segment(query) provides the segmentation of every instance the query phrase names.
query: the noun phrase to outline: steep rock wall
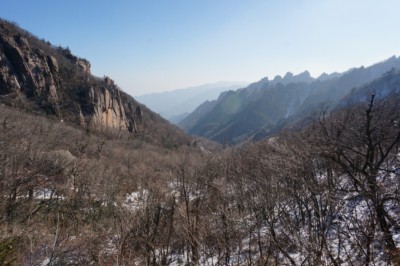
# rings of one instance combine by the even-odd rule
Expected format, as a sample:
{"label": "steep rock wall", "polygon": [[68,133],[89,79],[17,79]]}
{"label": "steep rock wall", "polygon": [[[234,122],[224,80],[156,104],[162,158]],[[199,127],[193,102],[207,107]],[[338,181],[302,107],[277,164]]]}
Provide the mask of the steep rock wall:
{"label": "steep rock wall", "polygon": [[30,103],[49,114],[53,114],[64,120],[69,120],[77,122],[84,126],[90,126],[98,130],[111,128],[129,131],[136,131],[135,118],[135,110],[139,104],[131,98],[128,103],[123,103],[125,93],[120,90],[109,77],[98,78],[91,75],[91,65],[87,60],[79,58],[71,54],[68,48],[57,48],[50,45],[47,46],[39,41],[22,35],[13,31],[8,24],[0,21],[0,100],[4,101],[9,97],[14,105],[17,99],[21,104]]}
{"label": "steep rock wall", "polygon": [[40,107],[57,114],[59,113],[59,104],[60,100],[58,96],[57,89],[60,85],[60,81],[57,69],[58,68],[56,59],[49,55],[46,56],[43,51],[36,49],[30,47],[26,38],[19,36],[13,37],[1,35],[0,38],[0,95],[9,94],[14,94],[20,97],[25,96],[26,98],[35,100]]}

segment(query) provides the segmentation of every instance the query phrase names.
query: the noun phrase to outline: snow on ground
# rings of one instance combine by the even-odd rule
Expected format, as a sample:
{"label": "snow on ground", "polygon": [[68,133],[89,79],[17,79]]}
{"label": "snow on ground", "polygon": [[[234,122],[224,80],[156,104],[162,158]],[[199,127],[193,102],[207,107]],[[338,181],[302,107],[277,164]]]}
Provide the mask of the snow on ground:
{"label": "snow on ground", "polygon": [[122,206],[133,211],[139,210],[142,206],[143,207],[149,195],[149,191],[146,189],[142,189],[144,190],[139,189],[138,191],[130,193],[131,194],[126,194],[125,200],[122,204]]}

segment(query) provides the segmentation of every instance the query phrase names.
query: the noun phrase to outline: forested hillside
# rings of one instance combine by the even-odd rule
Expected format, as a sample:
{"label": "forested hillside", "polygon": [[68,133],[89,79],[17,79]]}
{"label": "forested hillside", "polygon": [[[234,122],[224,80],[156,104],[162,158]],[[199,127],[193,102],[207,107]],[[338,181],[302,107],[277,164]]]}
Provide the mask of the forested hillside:
{"label": "forested hillside", "polygon": [[1,152],[1,223],[0,261],[3,265],[14,264],[117,264],[121,265],[144,264],[288,264],[297,265],[390,263],[395,264],[399,261],[399,155],[400,131],[397,122],[400,118],[399,107],[400,97],[396,94],[379,101],[372,96],[356,105],[348,106],[329,115],[323,112],[315,118],[314,123],[301,131],[283,133],[275,138],[237,148],[229,148],[217,152],[201,151],[188,146],[164,147],[153,145],[131,135],[100,135],[1,106],[2,122],[0,134]]}

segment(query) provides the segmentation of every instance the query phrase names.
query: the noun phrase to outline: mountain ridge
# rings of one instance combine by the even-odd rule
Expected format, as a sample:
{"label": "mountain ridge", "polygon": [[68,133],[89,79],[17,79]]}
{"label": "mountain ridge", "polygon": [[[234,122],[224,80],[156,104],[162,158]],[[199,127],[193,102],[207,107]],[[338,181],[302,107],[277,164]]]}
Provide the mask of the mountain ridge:
{"label": "mountain ridge", "polygon": [[[319,107],[322,102],[330,101],[334,106],[355,87],[359,87],[378,78],[386,72],[393,68],[400,69],[400,58],[394,56],[368,67],[353,68],[341,73],[323,74],[317,78],[312,78],[307,70],[295,76],[289,72],[283,77],[277,76],[272,80],[264,78],[257,82],[251,84],[247,87],[227,94],[222,94],[218,100],[202,105],[180,122],[179,126],[191,134],[202,136],[223,143],[227,142],[235,144],[250,139],[255,135],[265,137],[275,132],[277,127],[303,116]],[[264,135],[258,132],[265,131]]]}

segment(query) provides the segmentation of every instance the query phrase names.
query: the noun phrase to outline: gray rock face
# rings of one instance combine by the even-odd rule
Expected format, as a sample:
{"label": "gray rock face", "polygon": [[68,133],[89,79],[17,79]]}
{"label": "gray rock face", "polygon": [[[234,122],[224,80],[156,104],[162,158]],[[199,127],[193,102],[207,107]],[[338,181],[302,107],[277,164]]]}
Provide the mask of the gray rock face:
{"label": "gray rock face", "polygon": [[86,60],[81,59],[77,59],[76,63],[80,71],[88,75],[92,74],[91,73],[91,66],[90,62],[89,62]]}
{"label": "gray rock face", "polygon": [[133,99],[120,90],[115,84],[113,80],[108,77],[101,79],[91,75],[91,64],[86,60],[72,55],[68,48],[55,47],[38,39],[6,21],[0,20],[0,100],[12,105],[32,106],[49,114],[53,114],[63,120],[72,121],[83,126],[89,126],[99,130],[111,128],[127,131],[136,131],[135,118],[135,111],[139,104]]}
{"label": "gray rock face", "polygon": [[93,86],[90,90],[89,95],[89,101],[94,103],[93,106],[94,110],[90,122],[92,126],[98,129],[106,128],[110,128],[128,130],[128,122],[125,114],[125,110],[121,102],[121,97],[120,92],[117,88],[113,88],[113,81],[105,81],[105,86],[101,88],[100,94]]}
{"label": "gray rock face", "polygon": [[33,98],[41,107],[59,115],[59,98],[57,92],[57,88],[59,85],[59,77],[57,69],[57,62],[54,58],[49,60],[41,50],[31,48],[26,38],[19,36],[14,37],[2,35],[0,37],[1,52],[0,73],[0,83],[2,88],[0,94],[9,94],[11,93],[29,98]]}

